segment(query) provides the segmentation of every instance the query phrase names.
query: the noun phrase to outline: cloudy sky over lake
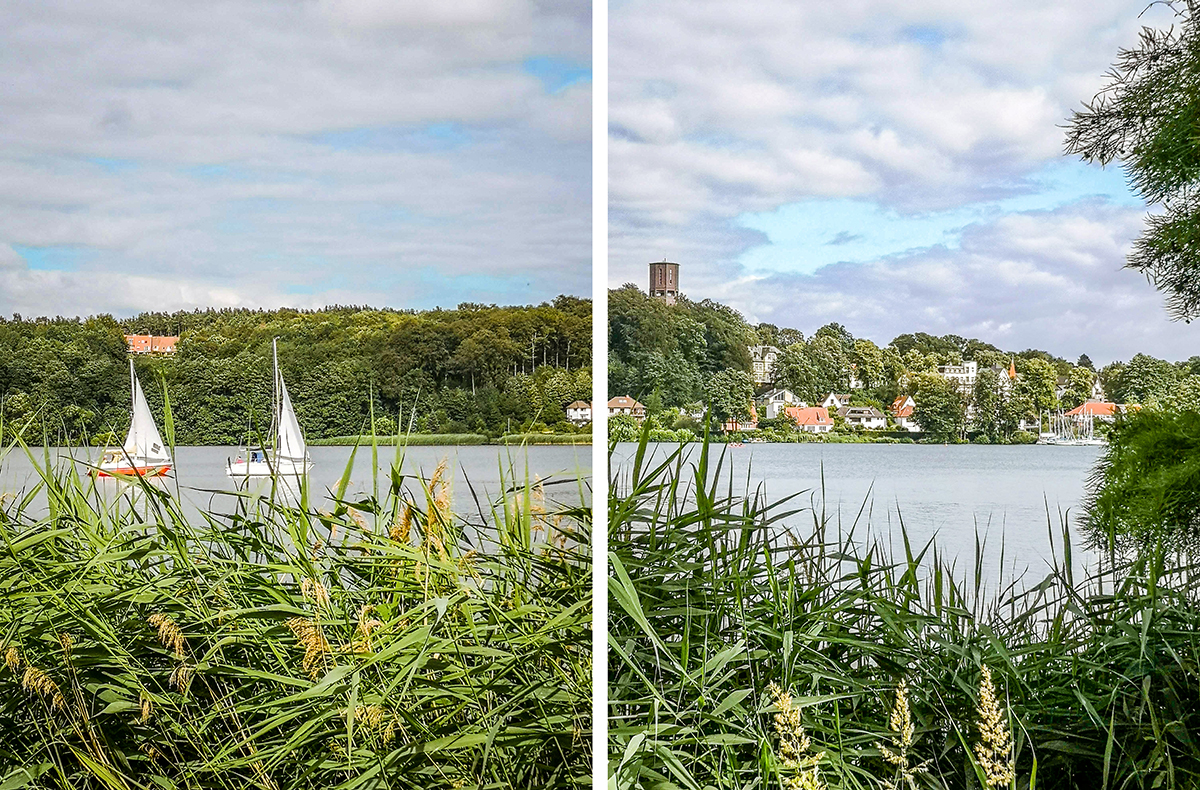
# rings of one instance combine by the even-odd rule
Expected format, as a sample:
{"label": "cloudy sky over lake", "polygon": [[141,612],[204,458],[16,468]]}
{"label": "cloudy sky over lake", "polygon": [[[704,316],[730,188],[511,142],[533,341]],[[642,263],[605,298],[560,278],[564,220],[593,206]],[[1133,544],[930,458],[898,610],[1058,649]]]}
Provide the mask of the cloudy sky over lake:
{"label": "cloudy sky over lake", "polygon": [[955,333],[1015,350],[1035,346],[1072,359],[1085,352],[1098,362],[1127,358],[1140,351],[1175,359],[1200,353],[1200,326],[1169,322],[1159,294],[1137,273],[1121,268],[1147,210],[1127,189],[1119,168],[1100,169],[1062,156],[1063,126],[1070,113],[1098,91],[1119,47],[1134,45],[1141,25],[1169,25],[1171,12],[1159,5],[1137,18],[1147,2],[1010,0],[966,4],[944,0],[802,3],[780,0],[738,5],[707,0],[613,1],[610,13],[610,284],[646,284],[646,263],[665,258],[681,263],[682,288],[692,299],[711,298],[733,305],[753,322],[766,321],[811,332],[829,320],[882,344],[903,332]]}
{"label": "cloudy sky over lake", "polygon": [[469,302],[527,303],[590,291],[591,159],[590,4],[584,0],[462,0],[450,4],[404,0],[309,0],[305,2],[71,2],[18,0],[6,4],[0,45],[0,314],[118,314],[197,307],[362,304],[423,308]]}

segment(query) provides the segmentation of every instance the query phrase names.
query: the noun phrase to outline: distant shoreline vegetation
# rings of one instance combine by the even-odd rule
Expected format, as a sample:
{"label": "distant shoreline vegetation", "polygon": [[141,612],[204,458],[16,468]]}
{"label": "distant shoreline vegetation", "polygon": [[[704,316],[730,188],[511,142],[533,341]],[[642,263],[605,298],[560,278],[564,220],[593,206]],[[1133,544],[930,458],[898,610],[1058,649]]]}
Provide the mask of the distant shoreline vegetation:
{"label": "distant shoreline vegetation", "polygon": [[[491,438],[482,434],[413,434],[397,436],[374,436],[374,443],[383,446],[393,446],[397,444],[413,446],[482,445],[496,444],[513,445],[525,444],[530,445],[591,444],[591,433],[563,434],[520,433]],[[372,444],[373,439],[372,435],[350,435],[314,440],[310,444],[314,446],[350,446],[355,445],[366,446]]]}
{"label": "distant shoreline vegetation", "polygon": [[452,310],[407,311],[338,305],[314,311],[229,309],[145,314],[119,320],[107,315],[85,318],[0,318],[0,414],[4,439],[21,436],[25,442],[76,445],[120,442],[128,425],[129,384],[127,334],[178,335],[174,354],[134,354],[135,363],[153,414],[162,421],[164,387],[170,402],[179,445],[230,445],[269,431],[271,408],[271,339],[278,336],[280,363],[300,423],[311,444],[357,435],[410,433],[409,443],[469,443],[476,435],[493,442],[506,435],[590,435],[590,426],[568,423],[564,407],[575,400],[591,401],[591,300],[561,296],[537,306],[460,305]]}
{"label": "distant shoreline vegetation", "polygon": [[[1130,404],[1157,411],[1176,412],[1200,409],[1200,354],[1176,363],[1141,354],[1097,368],[1085,353],[1075,363],[1039,349],[1005,350],[981,340],[953,335],[901,334],[882,347],[865,338],[856,338],[838,322],[824,325],[809,337],[799,330],[766,323],[752,325],[734,309],[709,299],[694,302],[681,295],[673,305],[648,295],[632,283],[609,291],[609,396],[629,396],[650,428],[649,442],[699,441],[707,428],[717,441],[760,440],[780,442],[905,442],[1021,444],[1037,441],[1039,431],[1051,429],[1046,415],[1076,408],[1094,399],[1116,404],[1117,414]],[[824,407],[835,393],[840,402],[811,434],[798,427],[782,406]],[[610,415],[609,440],[636,441],[643,425],[631,414]],[[871,409],[876,425],[857,424],[846,408]],[[767,395],[784,389],[794,400],[775,402],[768,414]],[[1098,436],[1108,430],[1105,418],[1087,424]]]}

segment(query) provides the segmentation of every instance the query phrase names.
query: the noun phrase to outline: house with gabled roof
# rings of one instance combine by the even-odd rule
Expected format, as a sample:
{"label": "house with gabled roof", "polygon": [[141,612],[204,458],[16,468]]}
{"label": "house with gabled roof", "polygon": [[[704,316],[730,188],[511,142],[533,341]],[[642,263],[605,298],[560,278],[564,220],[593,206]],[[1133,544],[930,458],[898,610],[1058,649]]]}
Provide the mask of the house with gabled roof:
{"label": "house with gabled roof", "polygon": [[819,406],[810,407],[804,406],[791,406],[784,409],[783,413],[793,421],[799,430],[812,433],[828,433],[835,426],[827,408]]}
{"label": "house with gabled roof", "polygon": [[915,402],[912,396],[898,396],[888,408],[896,427],[911,432],[917,432],[921,430],[913,417],[915,409]]}

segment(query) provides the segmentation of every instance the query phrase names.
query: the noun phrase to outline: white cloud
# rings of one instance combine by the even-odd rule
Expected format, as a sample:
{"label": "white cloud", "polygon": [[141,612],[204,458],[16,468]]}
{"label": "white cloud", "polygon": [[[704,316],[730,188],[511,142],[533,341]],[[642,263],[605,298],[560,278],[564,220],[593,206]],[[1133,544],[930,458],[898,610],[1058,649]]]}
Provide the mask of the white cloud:
{"label": "white cloud", "polygon": [[[589,290],[586,270],[553,281],[536,275],[564,262],[584,267],[590,254],[590,83],[550,92],[523,64],[534,57],[587,65],[590,58],[590,16],[580,0],[549,5],[531,0],[473,0],[452,4],[334,0],[304,2],[119,3],[103,0],[83,7],[62,1],[9,3],[0,33],[0,199],[0,249],[59,245],[84,248],[78,266],[97,282],[155,271],[188,289],[70,289],[61,273],[33,271],[0,286],[0,310],[38,311],[35,289],[46,282],[45,303],[68,312],[159,310],[157,297],[183,305],[190,299],[256,304],[277,301],[291,287],[403,307],[415,295],[447,305],[463,295],[450,278],[438,294],[402,286],[407,266],[427,278],[483,272],[510,285],[532,283],[522,302]],[[73,309],[50,291],[81,298]],[[275,280],[253,279],[247,273],[269,269]],[[3,257],[0,266],[25,264]]]}
{"label": "white cloud", "polygon": [[1006,343],[1038,345],[1061,354],[1080,344],[1096,359],[1141,350],[1162,355],[1184,352],[1198,338],[1194,330],[1167,322],[1158,294],[1136,273],[1122,269],[1124,250],[1140,230],[1143,211],[1086,203],[1043,214],[989,214],[966,231],[959,249],[936,248],[862,263],[826,266],[812,275],[769,274],[749,267],[747,251],[772,243],[768,235],[739,227],[738,218],[818,198],[855,198],[907,216],[992,204],[1020,189],[1047,189],[1033,177],[1061,158],[1063,125],[1070,112],[1097,91],[1119,47],[1134,43],[1139,26],[1169,21],[1170,11],[1158,6],[1143,14],[1116,0],[1051,4],[1028,0],[972,4],[935,0],[900,4],[873,0],[835,5],[777,0],[734,6],[714,0],[658,0],[616,5],[611,12],[610,283],[645,282],[645,262],[666,257],[683,263],[684,290],[693,296],[725,299],[754,317],[809,329],[835,319],[883,342],[904,331],[1001,333]]}

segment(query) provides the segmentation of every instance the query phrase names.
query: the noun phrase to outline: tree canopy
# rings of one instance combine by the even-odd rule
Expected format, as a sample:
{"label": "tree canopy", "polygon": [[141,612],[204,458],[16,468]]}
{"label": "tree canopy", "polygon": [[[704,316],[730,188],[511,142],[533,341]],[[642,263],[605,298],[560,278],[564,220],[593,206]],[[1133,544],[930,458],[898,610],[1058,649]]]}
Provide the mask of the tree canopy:
{"label": "tree canopy", "polygon": [[1103,89],[1082,109],[1073,113],[1066,136],[1066,152],[1102,165],[1120,160],[1132,190],[1149,204],[1162,206],[1162,211],[1148,215],[1145,228],[1128,258],[1128,266],[1144,273],[1152,284],[1166,294],[1168,311],[1187,322],[1200,315],[1200,137],[1195,133],[1200,124],[1200,31],[1197,27],[1194,4],[1191,0],[1177,10],[1178,24],[1166,30],[1143,28],[1136,46],[1120,50]]}
{"label": "tree canopy", "polygon": [[575,399],[591,400],[591,305],[588,301],[561,296],[552,303],[520,308],[465,304],[455,310],[399,311],[337,306],[318,311],[211,310],[170,314],[150,313],[119,321],[111,317],[0,320],[0,394],[6,434],[21,429],[29,441],[73,442],[120,437],[128,423],[129,395],[125,333],[181,335],[173,356],[136,356],[134,360],[152,409],[161,420],[163,383],[170,394],[178,441],[182,444],[216,444],[242,441],[251,424],[264,429],[271,411],[271,339],[279,337],[280,364],[300,422],[311,439],[368,431],[372,409],[384,425],[427,432],[499,434],[505,430],[566,423],[563,406]]}

